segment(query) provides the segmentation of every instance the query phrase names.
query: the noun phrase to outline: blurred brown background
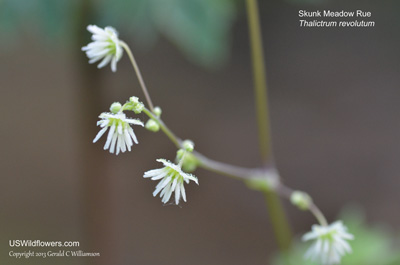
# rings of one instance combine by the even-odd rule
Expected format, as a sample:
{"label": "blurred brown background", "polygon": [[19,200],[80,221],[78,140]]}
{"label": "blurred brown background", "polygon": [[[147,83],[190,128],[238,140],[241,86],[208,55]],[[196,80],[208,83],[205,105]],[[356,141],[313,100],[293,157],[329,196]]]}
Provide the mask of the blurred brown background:
{"label": "blurred brown background", "polygon": [[[248,189],[242,183],[202,170],[196,172],[200,185],[187,185],[188,202],[179,207],[163,206],[159,198],[153,198],[152,193],[156,183],[142,178],[143,171],[161,166],[154,160],[161,157],[173,160],[176,151],[166,136],[135,128],[140,143],[131,152],[116,156],[102,150],[104,139],[98,144],[91,143],[97,131],[97,115],[115,101],[123,102],[133,95],[144,98],[126,56],[119,62],[117,73],[111,73],[109,67],[98,71],[94,65],[87,66],[87,60],[79,48],[89,41],[89,32],[79,44],[43,43],[31,21],[20,21],[26,27],[15,42],[7,42],[7,35],[1,35],[0,74],[2,125],[1,185],[0,190],[1,264],[267,264],[276,247],[261,194]],[[302,3],[275,1],[260,1],[263,36],[268,75],[274,146],[277,164],[286,184],[293,188],[308,191],[332,222],[345,205],[356,203],[363,207],[369,222],[385,223],[398,230],[400,226],[399,199],[400,113],[400,36],[400,4],[395,1],[346,1]],[[259,165],[247,27],[244,6],[239,4],[237,17],[231,31],[231,55],[227,64],[219,70],[207,70],[188,61],[171,42],[161,37],[151,49],[144,50],[137,46],[128,33],[120,30],[120,35],[133,49],[155,104],[162,107],[164,120],[180,137],[193,139],[199,151],[217,160],[250,167]],[[8,239],[35,239],[61,241],[80,241],[82,251],[102,253],[100,258],[65,258],[17,260],[8,258]],[[372,18],[376,23],[375,28],[299,28],[297,14],[299,9],[363,10],[372,12]],[[285,202],[295,234],[305,232],[315,221],[309,213],[299,211]]]}

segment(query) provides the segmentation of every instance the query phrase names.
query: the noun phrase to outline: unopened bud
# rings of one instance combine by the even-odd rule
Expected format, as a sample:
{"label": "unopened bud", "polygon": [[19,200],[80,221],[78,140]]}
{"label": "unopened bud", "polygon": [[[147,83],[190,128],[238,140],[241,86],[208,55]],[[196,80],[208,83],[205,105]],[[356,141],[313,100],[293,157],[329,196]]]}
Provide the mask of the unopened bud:
{"label": "unopened bud", "polygon": [[184,141],[183,141],[182,145],[183,149],[189,152],[192,152],[194,149],[194,142],[190,140],[186,140]]}
{"label": "unopened bud", "polygon": [[144,107],[144,104],[141,102],[140,102],[138,97],[133,96],[129,98],[129,102],[126,104],[124,109],[133,111],[136,113],[134,114],[139,114],[143,111]]}
{"label": "unopened bud", "polygon": [[155,107],[153,111],[154,113],[157,117],[160,117],[162,113],[162,109],[161,108],[157,106],[158,107]]}
{"label": "unopened bud", "polygon": [[133,96],[129,98],[129,101],[132,103],[139,103],[139,98],[137,97]]}
{"label": "unopened bud", "polygon": [[121,109],[122,105],[118,102],[113,102],[115,103],[112,103],[110,107],[110,111],[114,114],[118,113]]}
{"label": "unopened bud", "polygon": [[301,191],[294,191],[292,194],[290,199],[292,204],[298,207],[299,209],[304,210],[308,210],[312,202],[312,200],[310,196],[306,193]]}
{"label": "unopened bud", "polygon": [[197,159],[193,154],[186,151],[182,149],[180,149],[177,151],[177,155],[176,160],[178,164],[183,158],[182,164],[182,168],[184,172],[194,172],[196,169],[199,163]]}
{"label": "unopened bud", "polygon": [[152,119],[151,119],[147,121],[145,125],[145,128],[151,131],[155,132],[159,131],[160,127],[158,123]]}

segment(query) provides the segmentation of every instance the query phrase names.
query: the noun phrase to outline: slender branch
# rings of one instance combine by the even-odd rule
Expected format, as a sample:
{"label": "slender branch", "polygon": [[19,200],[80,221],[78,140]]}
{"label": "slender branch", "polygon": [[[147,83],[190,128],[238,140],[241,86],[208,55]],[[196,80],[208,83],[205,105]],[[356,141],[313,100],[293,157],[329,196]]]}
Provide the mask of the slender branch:
{"label": "slender branch", "polygon": [[125,42],[121,41],[120,42],[121,46],[124,48],[127,53],[130,60],[135,71],[142,89],[145,96],[147,102],[152,113],[154,110],[153,104],[147,89],[142,76],[140,70],[134,57],[129,47]]}
{"label": "slender branch", "polygon": [[210,171],[223,175],[242,180],[247,180],[256,176],[262,176],[267,174],[264,173],[265,169],[255,168],[245,168],[232,165],[216,161],[209,158],[194,150],[193,154],[198,160],[199,166]]}
{"label": "slender branch", "polygon": [[143,112],[147,115],[152,119],[158,123],[161,129],[166,135],[174,144],[179,150],[181,147],[182,140],[175,135],[165,124],[162,120],[154,115],[149,109],[145,108],[144,107]]}
{"label": "slender branch", "polygon": [[[322,226],[327,226],[328,224],[327,220],[323,214],[317,206],[313,201],[311,201],[309,206],[308,209],[314,216],[317,220]],[[275,190],[278,194],[287,199],[290,200],[292,195],[294,191],[290,188],[286,186],[281,182],[278,182],[280,183],[276,186]]]}
{"label": "slender branch", "polygon": [[[259,15],[257,0],[246,0],[246,4],[248,16],[249,34],[251,49],[253,68],[254,83],[258,130],[260,148],[260,152],[264,165],[273,164],[272,150],[270,138],[270,125],[268,109],[267,87],[266,76],[266,70],[264,62],[264,57],[260,26]],[[289,249],[291,242],[291,230],[285,213],[280,200],[275,191],[270,191],[264,192],[265,197],[270,219],[276,238],[279,248],[284,251]]]}
{"label": "slender branch", "polygon": [[[269,170],[274,169],[268,166],[267,162],[272,160],[272,153],[270,143],[270,135],[266,81],[260,30],[258,14],[258,9],[256,0],[247,0],[250,33],[250,37],[252,46],[252,53],[255,84],[255,92],[261,151],[261,155],[264,162],[264,168],[245,168],[232,165],[213,160],[196,151],[192,153],[196,157],[199,166],[222,175],[242,180],[246,180],[263,177],[269,178]],[[274,190],[264,190],[267,206],[270,211],[270,219],[277,237],[278,243],[281,249],[286,249],[290,246],[291,237],[290,228],[277,193],[289,198],[293,191],[282,184],[279,180]],[[125,42],[121,41],[121,45],[127,53],[138,78],[140,84],[145,96],[150,109],[144,108],[143,112],[150,118],[157,122],[164,133],[174,144],[178,149],[182,148],[182,140],[173,133],[160,118],[153,114],[154,108],[151,99],[136,61],[129,47]],[[314,203],[310,206],[310,210],[321,224],[327,224],[326,220],[322,213]]]}
{"label": "slender branch", "polygon": [[248,17],[249,33],[250,40],[253,69],[255,96],[258,132],[260,147],[260,153],[263,160],[264,164],[272,163],[272,151],[270,137],[270,125],[268,109],[268,100],[266,76],[266,70],[264,62],[264,57],[259,18],[257,0],[246,0]]}
{"label": "slender branch", "polygon": [[[262,174],[262,170],[266,169],[250,168],[246,168],[235,166],[228,164],[216,161],[209,158],[196,151],[193,151],[193,154],[199,162],[199,166],[211,171],[227,176],[243,180],[248,179],[255,176],[259,176]],[[173,133],[160,118],[156,116],[148,109],[144,108],[143,112],[150,118],[157,122],[159,124],[160,128],[166,135],[174,144],[178,149],[182,148],[182,140]]]}
{"label": "slender branch", "polygon": [[319,223],[323,226],[328,226],[328,223],[325,217],[318,207],[313,203],[311,203],[311,205],[309,207],[310,212],[315,216]]}
{"label": "slender branch", "polygon": [[271,190],[264,191],[265,202],[267,206],[270,221],[272,225],[277,242],[279,249],[284,251],[289,249],[291,244],[291,231],[285,212],[283,208],[282,203],[276,192]]}
{"label": "slender branch", "polygon": [[[287,249],[290,244],[290,230],[286,228],[289,226],[279,199],[276,194],[281,196],[290,200],[293,190],[282,184],[278,177],[277,182],[275,178],[271,181],[276,183],[276,186],[270,187],[274,190],[264,190],[263,192],[266,199],[267,206],[270,211],[270,217],[276,233],[279,246],[283,249]],[[192,151],[198,162],[200,167],[213,172],[240,180],[244,181],[256,178],[270,178],[270,171],[274,168],[246,168],[224,163],[211,159],[196,151]],[[143,111],[147,116],[155,121],[159,124],[160,128],[178,149],[182,148],[182,140],[174,134],[160,118],[156,116],[148,109],[144,107]],[[309,208],[310,212],[314,215],[321,225],[327,225],[325,217],[316,205],[312,203]]]}

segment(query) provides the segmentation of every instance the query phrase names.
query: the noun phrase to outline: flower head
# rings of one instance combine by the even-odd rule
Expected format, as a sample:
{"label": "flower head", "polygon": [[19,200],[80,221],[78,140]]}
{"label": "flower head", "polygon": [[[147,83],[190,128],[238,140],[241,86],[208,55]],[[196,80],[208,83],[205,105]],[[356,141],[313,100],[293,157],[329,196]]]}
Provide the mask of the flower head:
{"label": "flower head", "polygon": [[104,146],[104,150],[109,149],[110,153],[114,153],[116,148],[116,155],[118,155],[120,151],[125,152],[126,150],[131,151],[131,147],[133,144],[133,142],[138,143],[136,136],[130,124],[144,126],[142,122],[136,119],[132,119],[126,118],[125,114],[121,112],[115,113],[103,113],[98,117],[102,119],[97,122],[97,125],[102,128],[98,133],[93,141],[94,143],[110,128],[107,138],[107,140]]}
{"label": "flower head", "polygon": [[98,65],[98,69],[103,67],[111,61],[111,68],[113,72],[116,72],[117,67],[117,63],[120,59],[122,57],[123,51],[121,44],[121,42],[118,37],[118,32],[114,28],[110,27],[106,27],[103,29],[95,25],[88,25],[87,30],[93,33],[92,38],[93,42],[90,43],[86,46],[82,47],[82,51],[85,51],[89,59],[89,63],[94,63],[102,59],[102,61]]}
{"label": "flower head", "polygon": [[179,205],[180,198],[181,196],[186,203],[186,195],[184,185],[184,181],[188,184],[190,180],[191,180],[198,184],[197,178],[193,175],[183,172],[181,168],[181,164],[177,165],[171,162],[164,159],[157,159],[157,161],[164,164],[164,168],[150,170],[144,173],[144,178],[150,178],[153,180],[161,180],[156,187],[155,191],[153,193],[154,198],[159,192],[163,203],[167,203],[170,199],[173,191],[175,193],[175,204]]}
{"label": "flower head", "polygon": [[302,238],[302,241],[315,240],[305,255],[305,257],[315,261],[319,262],[323,265],[327,265],[340,264],[341,258],[343,256],[347,253],[351,253],[352,250],[349,244],[346,240],[350,240],[355,239],[353,235],[347,232],[347,229],[340,220],[327,226],[313,225],[312,227],[312,231],[305,234]]}

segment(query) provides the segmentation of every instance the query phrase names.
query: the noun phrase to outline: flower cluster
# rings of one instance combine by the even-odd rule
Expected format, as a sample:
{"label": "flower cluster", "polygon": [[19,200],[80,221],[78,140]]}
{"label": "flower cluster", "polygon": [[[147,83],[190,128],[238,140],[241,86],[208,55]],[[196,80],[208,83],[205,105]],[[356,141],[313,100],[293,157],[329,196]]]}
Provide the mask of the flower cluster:
{"label": "flower cluster", "polygon": [[88,25],[87,30],[93,34],[92,37],[93,42],[90,43],[86,46],[82,47],[82,51],[85,51],[89,59],[89,63],[94,63],[103,60],[98,64],[98,68],[101,68],[111,62],[111,68],[114,73],[117,69],[117,62],[121,59],[123,52],[121,42],[118,37],[118,32],[114,28],[110,27],[100,28],[94,25]]}
{"label": "flower cluster", "polygon": [[188,184],[190,180],[191,180],[198,184],[197,178],[193,175],[183,172],[181,168],[181,164],[177,165],[171,162],[164,159],[157,159],[157,161],[163,163],[164,167],[163,168],[150,170],[144,173],[144,178],[150,178],[153,180],[161,180],[156,187],[155,191],[153,193],[154,198],[159,192],[163,203],[167,203],[170,199],[173,192],[175,193],[175,204],[178,205],[181,197],[186,203],[186,194],[184,185],[185,181]]}
{"label": "flower cluster", "polygon": [[[115,101],[110,108],[110,112],[101,113],[97,124],[101,129],[93,140],[95,144],[109,129],[104,149],[117,155],[121,152],[130,151],[134,143],[139,144],[131,125],[139,125],[155,133],[161,129],[173,142],[181,148],[177,153],[176,164],[164,159],[157,159],[156,161],[162,163],[163,167],[145,172],[143,176],[152,180],[159,181],[153,193],[154,198],[159,194],[163,203],[168,203],[174,193],[174,202],[177,206],[181,199],[186,202],[186,193],[184,184],[192,181],[199,185],[197,177],[186,172],[193,172],[201,165],[199,155],[194,152],[194,143],[188,139],[182,142],[173,135],[165,125],[160,118],[162,111],[159,107],[153,108],[139,71],[128,46],[118,38],[118,32],[111,27],[100,28],[94,25],[90,25],[86,28],[92,33],[92,42],[82,48],[86,53],[90,63],[100,62],[97,67],[101,68],[110,63],[113,72],[117,71],[117,63],[121,58],[125,49],[134,67],[146,96],[150,109],[145,108],[144,104],[136,97],[132,97],[123,105]],[[303,241],[315,240],[304,256],[323,265],[329,265],[340,264],[341,258],[352,250],[347,240],[351,240],[355,237],[350,233],[340,220],[330,225],[312,225],[312,231],[303,236]],[[263,171],[259,175],[255,174],[245,182],[251,188],[264,191],[277,190],[279,183],[279,174],[274,170]],[[290,198],[291,202],[302,210],[312,210],[313,203],[311,197],[304,192],[294,191]],[[124,111],[131,111],[137,114],[144,112],[149,118],[145,125],[138,119],[127,118]],[[316,212],[316,216],[322,224],[326,223],[325,218],[318,218],[320,214]]]}
{"label": "flower cluster", "polygon": [[121,112],[115,113],[103,113],[98,117],[102,119],[97,122],[97,125],[102,128],[96,136],[93,141],[94,143],[98,141],[101,136],[110,128],[105,145],[104,146],[104,150],[109,149],[110,153],[114,153],[118,155],[120,151],[125,152],[126,150],[131,151],[131,146],[133,146],[133,142],[137,144],[138,142],[135,133],[129,124],[144,126],[142,122],[136,119],[132,119],[126,118],[125,114]]}
{"label": "flower cluster", "polygon": [[350,240],[355,239],[353,235],[347,232],[347,229],[340,220],[327,226],[313,225],[312,227],[312,231],[304,235],[302,239],[303,241],[314,240],[316,241],[314,242],[304,256],[307,258],[320,263],[324,265],[329,265],[340,264],[341,258],[347,253],[351,253],[352,250],[350,244],[345,240]]}

